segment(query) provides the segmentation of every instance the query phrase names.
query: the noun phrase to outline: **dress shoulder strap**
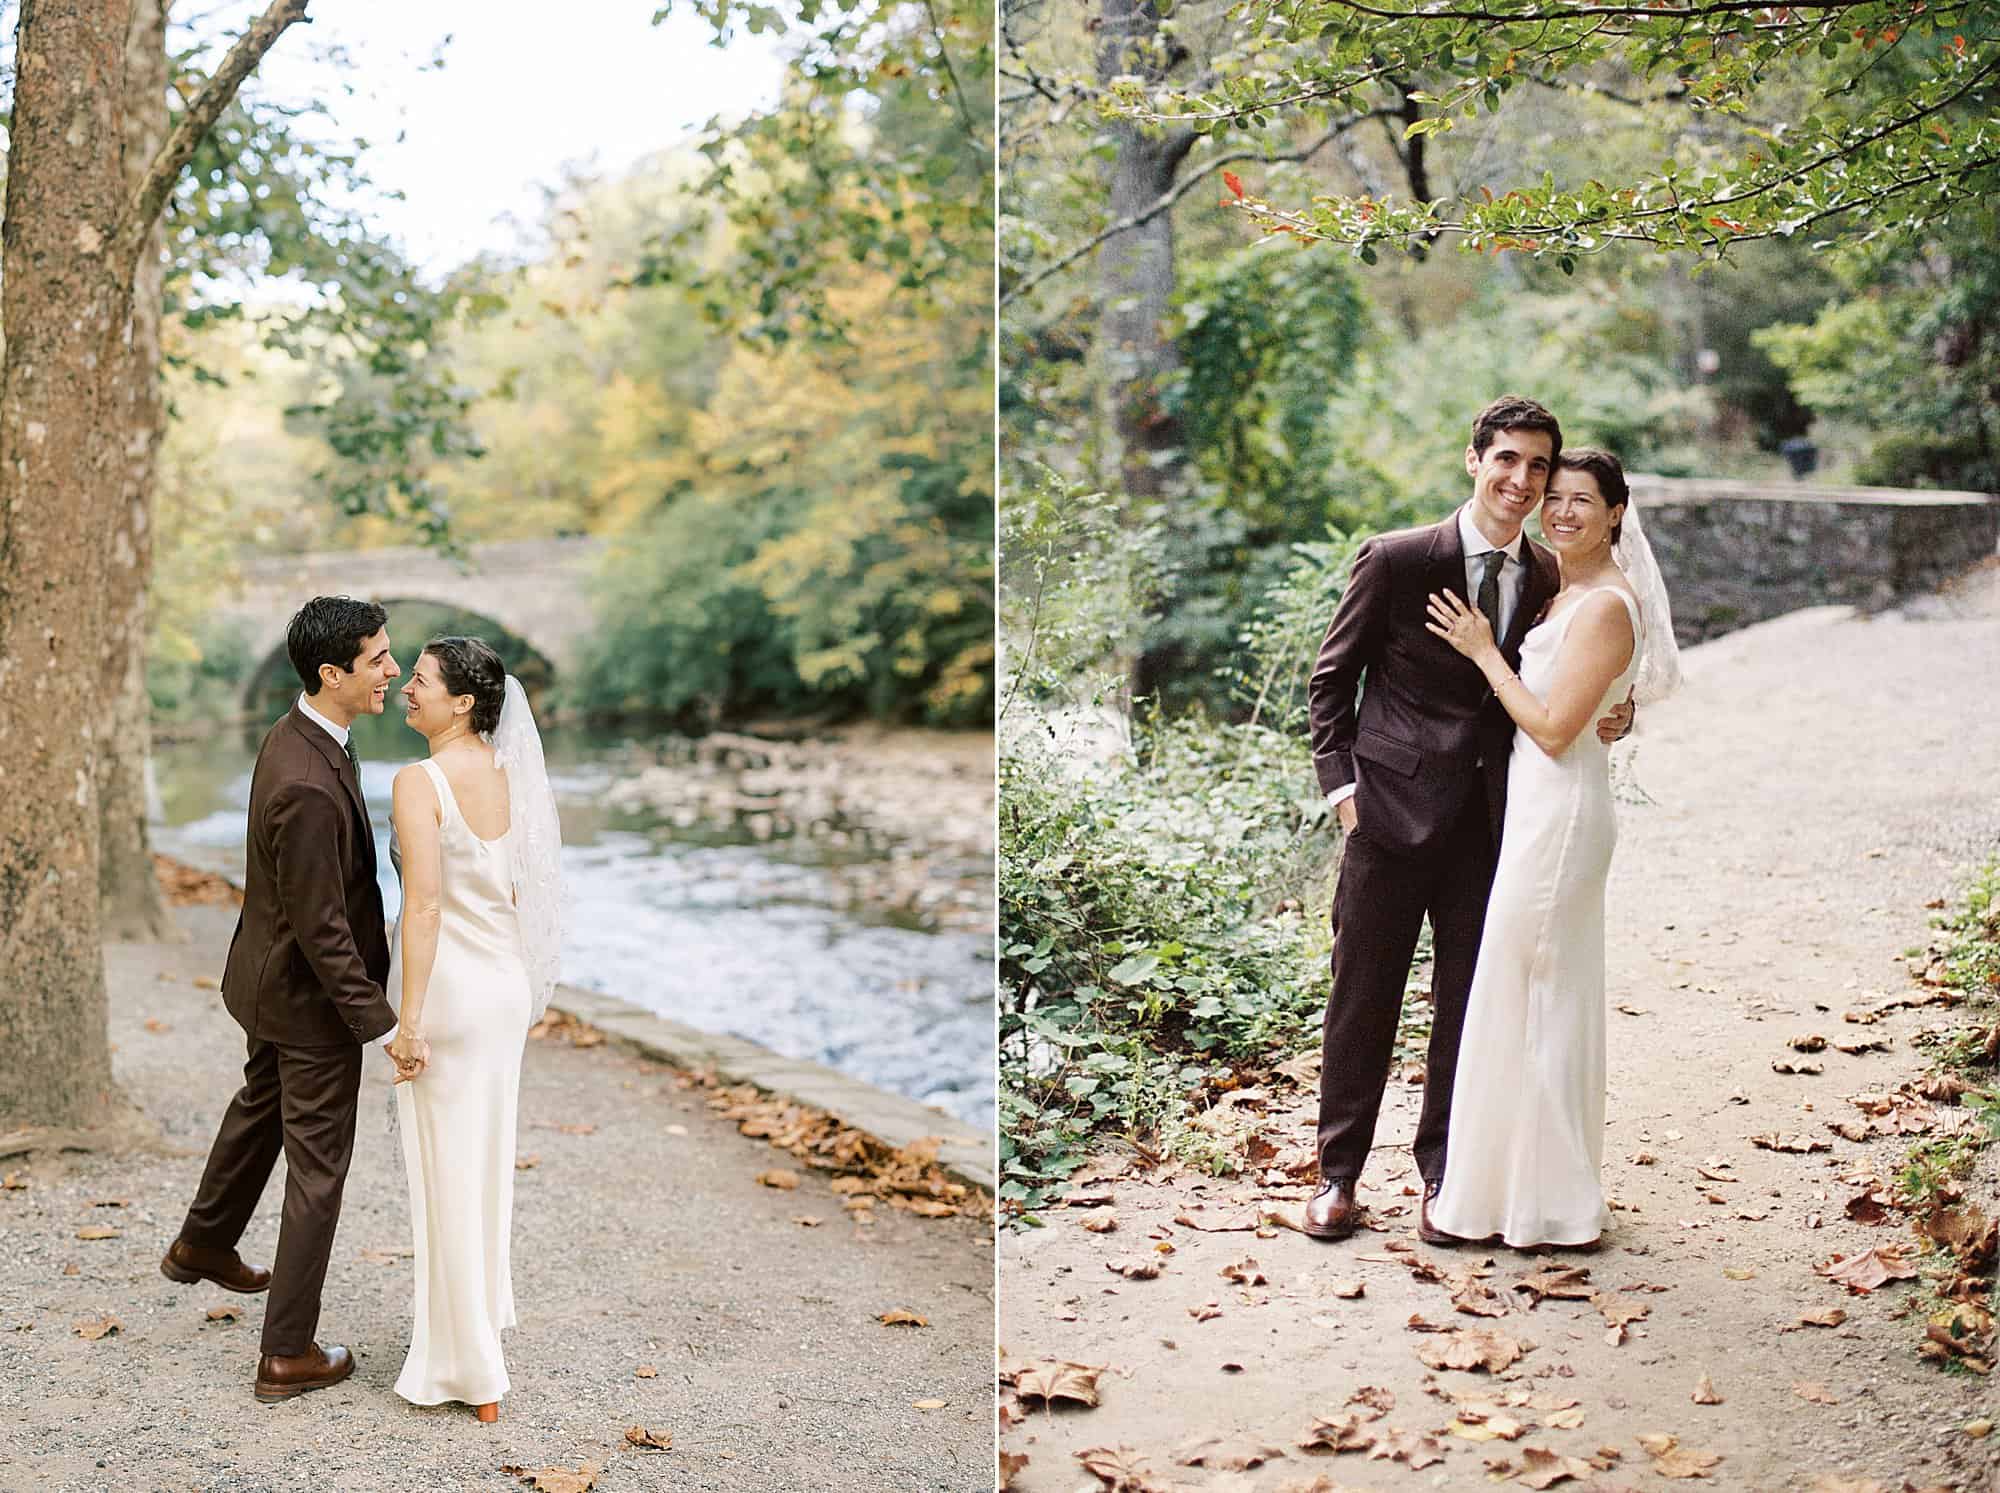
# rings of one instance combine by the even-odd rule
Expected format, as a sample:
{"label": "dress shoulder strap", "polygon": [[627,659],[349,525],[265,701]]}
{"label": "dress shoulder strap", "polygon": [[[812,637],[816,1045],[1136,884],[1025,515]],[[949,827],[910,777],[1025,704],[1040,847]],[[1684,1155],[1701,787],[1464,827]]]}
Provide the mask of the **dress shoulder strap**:
{"label": "dress shoulder strap", "polygon": [[441,821],[447,823],[453,818],[462,817],[446,774],[433,758],[426,757],[418,760],[431,780],[439,799],[441,810]]}

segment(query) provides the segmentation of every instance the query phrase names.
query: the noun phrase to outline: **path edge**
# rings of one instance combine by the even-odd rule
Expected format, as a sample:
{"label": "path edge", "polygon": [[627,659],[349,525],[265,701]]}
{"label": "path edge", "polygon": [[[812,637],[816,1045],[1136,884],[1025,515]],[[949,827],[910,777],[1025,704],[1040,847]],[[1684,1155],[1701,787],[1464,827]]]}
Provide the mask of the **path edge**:
{"label": "path edge", "polygon": [[824,1111],[892,1148],[901,1149],[933,1136],[939,1140],[937,1163],[950,1177],[993,1195],[996,1186],[994,1141],[944,1112],[888,1092],[809,1060],[786,1057],[747,1039],[708,1032],[662,1016],[610,994],[559,983],[550,1008],[564,1011],[645,1056],[683,1070],[711,1069],[724,1082],[749,1085],[781,1099]]}

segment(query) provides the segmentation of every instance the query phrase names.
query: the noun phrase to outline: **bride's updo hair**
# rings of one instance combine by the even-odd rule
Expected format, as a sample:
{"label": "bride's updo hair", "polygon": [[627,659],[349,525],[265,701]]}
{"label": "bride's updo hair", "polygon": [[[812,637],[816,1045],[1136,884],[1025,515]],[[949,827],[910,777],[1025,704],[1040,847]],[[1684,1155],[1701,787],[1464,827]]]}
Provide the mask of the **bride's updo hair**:
{"label": "bride's updo hair", "polygon": [[[1621,463],[1613,454],[1600,448],[1576,447],[1563,450],[1556,464],[1556,470],[1572,469],[1583,472],[1593,477],[1609,508],[1617,508],[1629,505],[1629,488]],[[1621,537],[1623,516],[1622,512],[1611,524],[1610,535],[1611,543],[1615,546]]]}
{"label": "bride's updo hair", "polygon": [[474,699],[470,724],[477,733],[489,736],[497,726],[505,698],[505,669],[498,655],[482,639],[460,636],[442,636],[429,641],[421,651],[437,660],[442,681],[452,696],[469,695]]}

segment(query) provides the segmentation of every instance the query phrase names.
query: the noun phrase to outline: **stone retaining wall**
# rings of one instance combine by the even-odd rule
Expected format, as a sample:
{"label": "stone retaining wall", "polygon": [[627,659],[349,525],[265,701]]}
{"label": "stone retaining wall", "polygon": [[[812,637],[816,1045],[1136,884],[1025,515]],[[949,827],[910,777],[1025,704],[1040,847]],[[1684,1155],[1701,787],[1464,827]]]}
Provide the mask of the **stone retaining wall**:
{"label": "stone retaining wall", "polygon": [[1630,483],[1672,597],[1677,638],[1686,645],[1813,605],[1846,604],[1872,610],[1934,585],[1994,555],[2000,540],[2000,498],[1980,493],[1873,488],[1826,488],[1633,475]]}

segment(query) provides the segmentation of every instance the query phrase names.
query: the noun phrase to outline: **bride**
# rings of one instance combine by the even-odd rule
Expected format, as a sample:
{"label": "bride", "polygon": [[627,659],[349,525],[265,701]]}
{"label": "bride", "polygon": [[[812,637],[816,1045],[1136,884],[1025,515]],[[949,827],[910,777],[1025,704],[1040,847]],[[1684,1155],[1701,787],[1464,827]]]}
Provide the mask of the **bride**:
{"label": "bride", "polygon": [[1502,839],[1463,1029],[1461,1062],[1450,1113],[1451,1145],[1444,1182],[1430,1209],[1434,1226],[1460,1239],[1586,1247],[1596,1244],[1608,1219],[1601,1184],[1605,1087],[1604,891],[1616,835],[1607,746],[1587,727],[1630,688],[1640,704],[1663,698],[1680,680],[1667,597],[1617,458],[1599,449],[1562,451],[1541,509],[1541,525],[1560,562],[1561,588],[1523,645],[1518,676],[1504,661],[1483,615],[1449,592],[1429,597],[1430,629],[1479,666],[1515,724]]}
{"label": "bride", "polygon": [[[499,1399],[508,1391],[500,1330],[516,1325],[509,1256],[519,1071],[528,1027],[542,1014],[557,978],[561,908],[559,827],[537,730],[518,680],[506,675],[495,651],[478,638],[440,637],[423,648],[403,692],[409,725],[428,739],[429,757],[402,768],[393,783],[391,852],[402,878],[402,910],[393,953],[400,968],[399,1021],[387,1045],[398,1066],[397,1111],[403,1139],[415,1249],[413,1334],[395,1391],[422,1406],[458,1400],[475,1408],[481,1421],[497,1420]],[[399,974],[394,967],[386,984],[393,998]]]}

